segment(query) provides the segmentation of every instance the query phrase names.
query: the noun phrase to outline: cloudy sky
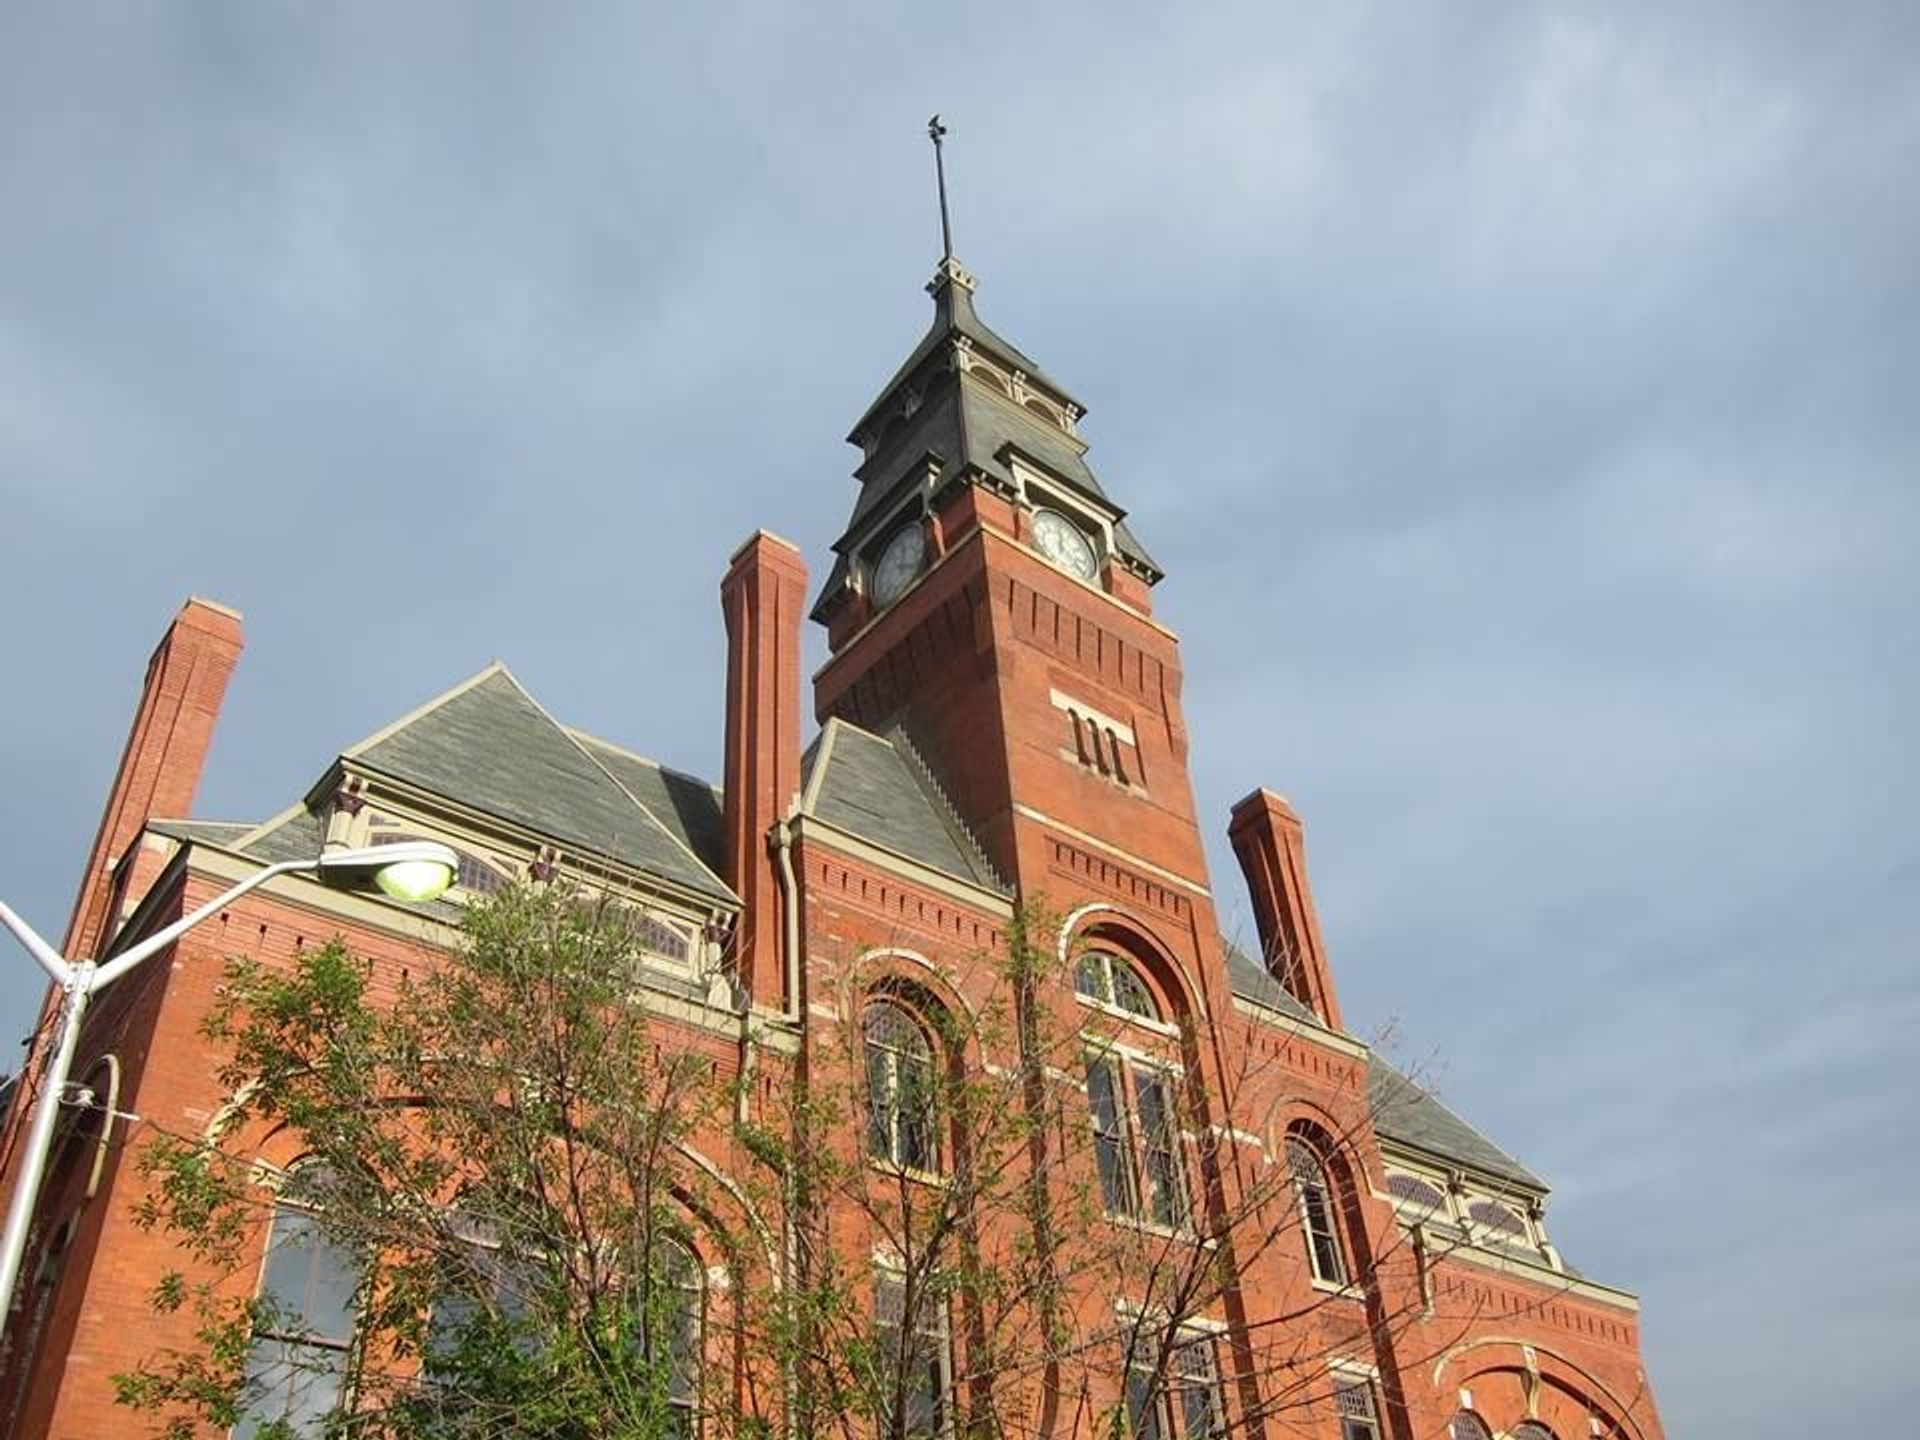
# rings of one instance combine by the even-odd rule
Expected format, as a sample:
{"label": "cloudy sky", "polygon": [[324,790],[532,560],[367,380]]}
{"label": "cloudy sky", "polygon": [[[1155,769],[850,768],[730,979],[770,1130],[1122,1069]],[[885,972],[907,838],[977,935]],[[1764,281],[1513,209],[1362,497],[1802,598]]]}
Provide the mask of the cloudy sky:
{"label": "cloudy sky", "polygon": [[[342,747],[499,656],[561,717],[706,775],[718,768],[722,639],[715,588],[729,550],[757,525],[799,540],[818,574],[855,493],[842,434],[923,330],[937,237],[924,118],[947,112],[959,253],[981,278],[981,312],[1088,401],[1094,464],[1167,570],[1158,612],[1184,635],[1196,784],[1224,896],[1240,892],[1223,837],[1227,805],[1258,783],[1287,792],[1304,814],[1346,1014],[1556,1185],[1554,1232],[1576,1265],[1643,1294],[1650,1372],[1676,1438],[1905,1432],[1920,1389],[1913,1325],[1920,1043],[1920,781],[1914,761],[1920,522],[1920,10],[1901,5],[775,6],[80,5],[16,1],[0,10],[0,580],[9,677],[0,717],[0,895],[58,934],[152,643],[188,592],[243,609],[250,641],[202,792],[203,815],[259,818],[295,799]],[[38,990],[23,953],[0,964],[0,1006],[22,1034]]]}

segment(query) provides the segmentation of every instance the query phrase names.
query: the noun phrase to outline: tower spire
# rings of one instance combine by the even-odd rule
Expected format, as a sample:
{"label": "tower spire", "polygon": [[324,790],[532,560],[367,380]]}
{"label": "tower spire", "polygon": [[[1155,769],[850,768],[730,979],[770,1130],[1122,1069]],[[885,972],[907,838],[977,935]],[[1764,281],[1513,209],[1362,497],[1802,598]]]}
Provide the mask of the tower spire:
{"label": "tower spire", "polygon": [[937,113],[928,121],[928,133],[934,147],[941,220],[943,251],[943,263],[955,260],[948,198],[945,178],[942,140],[948,132]]}

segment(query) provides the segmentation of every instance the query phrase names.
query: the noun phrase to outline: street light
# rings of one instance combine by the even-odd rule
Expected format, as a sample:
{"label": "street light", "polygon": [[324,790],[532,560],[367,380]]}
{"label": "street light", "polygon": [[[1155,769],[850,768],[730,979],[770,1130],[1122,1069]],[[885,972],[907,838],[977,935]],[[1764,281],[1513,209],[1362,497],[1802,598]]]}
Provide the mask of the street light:
{"label": "street light", "polygon": [[280,875],[309,874],[330,885],[347,889],[375,888],[397,900],[418,901],[434,898],[450,887],[457,873],[457,857],[449,847],[430,841],[409,841],[386,845],[325,852],[315,858],[269,864],[198,909],[108,960],[69,962],[4,903],[0,903],[0,923],[19,940],[62,992],[58,1036],[45,1064],[21,1166],[0,1243],[0,1332],[6,1326],[52,1141],[59,1105],[64,1097],[84,1015],[94,994],[239,898]]}

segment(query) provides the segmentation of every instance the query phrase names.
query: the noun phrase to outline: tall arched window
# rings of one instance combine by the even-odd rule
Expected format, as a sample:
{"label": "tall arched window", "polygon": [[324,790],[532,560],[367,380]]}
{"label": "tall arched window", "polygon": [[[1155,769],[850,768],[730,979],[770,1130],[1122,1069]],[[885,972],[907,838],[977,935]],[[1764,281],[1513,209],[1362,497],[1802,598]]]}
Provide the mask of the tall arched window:
{"label": "tall arched window", "polygon": [[692,1250],[674,1238],[659,1242],[647,1292],[642,1297],[641,1337],[655,1374],[663,1381],[664,1398],[670,1413],[670,1434],[678,1440],[691,1440],[698,1435],[704,1292],[702,1268]]}
{"label": "tall arched window", "polygon": [[1491,1440],[1490,1432],[1482,1420],[1472,1412],[1464,1410],[1456,1413],[1450,1424],[1449,1433],[1449,1440]]}
{"label": "tall arched window", "polygon": [[259,1296],[260,1314],[244,1376],[242,1416],[232,1433],[235,1440],[250,1440],[275,1421],[303,1440],[320,1440],[326,1421],[345,1401],[349,1363],[356,1325],[361,1266],[355,1253],[325,1234],[317,1211],[326,1194],[328,1173],[317,1167],[305,1167],[290,1174],[273,1214]]}
{"label": "tall arched window", "polygon": [[1347,1273],[1335,1219],[1334,1197],[1322,1159],[1306,1141],[1298,1136],[1289,1136],[1286,1143],[1287,1162],[1297,1198],[1303,1235],[1314,1280],[1341,1286],[1347,1282]]}
{"label": "tall arched window", "polygon": [[869,1154],[905,1170],[931,1173],[938,1169],[936,1118],[937,1082],[932,1046],[920,1024],[900,1004],[880,999],[868,1004],[864,1021],[869,1117]]}

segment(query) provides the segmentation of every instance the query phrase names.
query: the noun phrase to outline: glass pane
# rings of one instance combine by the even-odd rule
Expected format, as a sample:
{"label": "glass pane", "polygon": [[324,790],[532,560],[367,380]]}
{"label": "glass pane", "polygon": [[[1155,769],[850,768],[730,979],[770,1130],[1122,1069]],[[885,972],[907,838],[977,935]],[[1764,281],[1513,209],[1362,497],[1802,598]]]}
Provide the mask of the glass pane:
{"label": "glass pane", "polygon": [[1107,976],[1107,962],[1105,956],[1097,952],[1084,955],[1076,965],[1075,986],[1077,994],[1108,1004],[1111,997],[1111,986]]}
{"label": "glass pane", "polygon": [[1088,1088],[1095,1133],[1095,1147],[1105,1206],[1110,1212],[1129,1215],[1136,1213],[1132,1176],[1126,1153],[1113,1063],[1104,1059],[1088,1063]]}
{"label": "glass pane", "polygon": [[1136,1071],[1135,1081],[1143,1139],[1146,1147],[1146,1168],[1152,1219],[1159,1223],[1172,1226],[1185,1222],[1185,1199],[1179,1163],[1177,1132],[1173,1124],[1170,1100],[1164,1078],[1143,1071]]}
{"label": "glass pane", "polygon": [[1119,1008],[1135,1015],[1150,1019],[1158,1019],[1158,1010],[1146,985],[1126,962],[1116,959],[1111,962],[1113,980],[1114,1004]]}
{"label": "glass pane", "polygon": [[304,1211],[281,1208],[273,1220],[261,1297],[274,1307],[268,1325],[273,1332],[346,1342],[353,1332],[358,1270],[351,1253],[326,1238],[316,1217]]}
{"label": "glass pane", "polygon": [[234,1440],[250,1440],[272,1422],[284,1422],[301,1440],[320,1440],[326,1418],[340,1406],[344,1388],[346,1350],[290,1341],[263,1339],[256,1342],[244,1372],[244,1413],[232,1433]]}
{"label": "glass pane", "polygon": [[1450,1430],[1450,1440],[1489,1440],[1489,1433],[1484,1424],[1479,1418],[1470,1412],[1463,1411],[1456,1414],[1451,1423]]}
{"label": "glass pane", "polygon": [[866,1051],[868,1100],[868,1148],[870,1156],[885,1160],[895,1160],[894,1127],[893,1056],[870,1037]]}
{"label": "glass pane", "polygon": [[1129,1430],[1135,1440],[1163,1440],[1165,1429],[1161,1420],[1159,1397],[1155,1395],[1151,1370],[1140,1367],[1129,1368],[1127,1377],[1126,1396]]}
{"label": "glass pane", "polygon": [[1184,1429],[1184,1440],[1219,1440],[1225,1433],[1212,1340],[1198,1340],[1180,1346],[1174,1357],[1174,1367],[1180,1381],[1180,1399]]}
{"label": "glass pane", "polygon": [[1312,1268],[1317,1279],[1333,1283],[1344,1283],[1345,1277],[1339,1249],[1328,1208],[1325,1190],[1317,1186],[1300,1192],[1303,1217],[1307,1231]]}

